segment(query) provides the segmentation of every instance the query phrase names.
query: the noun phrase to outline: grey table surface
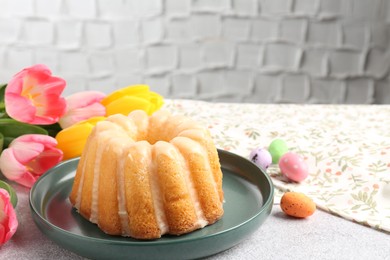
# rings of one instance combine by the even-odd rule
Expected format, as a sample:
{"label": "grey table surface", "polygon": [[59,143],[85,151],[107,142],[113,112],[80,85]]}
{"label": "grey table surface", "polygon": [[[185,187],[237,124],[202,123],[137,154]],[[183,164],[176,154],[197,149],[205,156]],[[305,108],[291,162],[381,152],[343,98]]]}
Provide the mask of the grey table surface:
{"label": "grey table surface", "polygon": [[[286,216],[280,209],[279,205],[275,204],[270,215],[259,229],[241,243],[230,249],[208,258],[212,260],[229,259],[371,259],[390,259],[390,237],[389,233],[382,232],[344,219],[319,210],[312,216],[306,219],[293,219]],[[19,222],[19,227],[13,238],[0,248],[0,259],[54,259],[58,260],[73,259],[85,259],[57,245],[42,234],[33,221],[31,216],[28,198],[29,190],[18,185],[16,188],[19,200],[17,207],[17,214]]]}

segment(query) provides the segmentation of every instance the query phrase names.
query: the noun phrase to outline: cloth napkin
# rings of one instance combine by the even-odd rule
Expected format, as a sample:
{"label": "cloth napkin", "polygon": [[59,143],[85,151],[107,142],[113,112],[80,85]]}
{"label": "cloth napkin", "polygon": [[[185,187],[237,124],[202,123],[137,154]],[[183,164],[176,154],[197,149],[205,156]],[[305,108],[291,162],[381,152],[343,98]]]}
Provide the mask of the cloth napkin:
{"label": "cloth napkin", "polygon": [[255,104],[217,103],[189,100],[166,100],[164,108],[175,114],[183,114],[189,116],[208,127],[217,147],[237,154],[243,157],[248,158],[250,152],[257,147],[266,147],[276,138],[283,139],[288,145],[290,150],[303,156],[309,167],[310,171],[309,177],[300,183],[290,182],[281,175],[278,165],[273,165],[266,171],[271,177],[279,195],[286,191],[293,191],[302,192],[313,199],[319,208],[352,221],[384,231],[390,232],[390,106],[382,105],[307,105],[285,104]]}

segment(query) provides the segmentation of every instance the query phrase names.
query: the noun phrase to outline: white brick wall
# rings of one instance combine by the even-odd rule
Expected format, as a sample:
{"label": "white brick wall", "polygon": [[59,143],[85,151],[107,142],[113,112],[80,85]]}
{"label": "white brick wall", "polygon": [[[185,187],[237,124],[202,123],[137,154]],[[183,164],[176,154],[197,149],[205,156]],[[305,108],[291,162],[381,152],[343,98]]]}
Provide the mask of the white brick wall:
{"label": "white brick wall", "polygon": [[234,102],[295,103],[390,103],[390,40],[390,1],[384,0],[142,0],[0,0],[0,82],[6,82],[22,68],[38,63],[47,64],[55,74],[65,78],[68,85],[65,94],[88,89],[97,89],[107,93],[130,84],[147,83],[156,91],[169,98],[193,98],[209,100]]}

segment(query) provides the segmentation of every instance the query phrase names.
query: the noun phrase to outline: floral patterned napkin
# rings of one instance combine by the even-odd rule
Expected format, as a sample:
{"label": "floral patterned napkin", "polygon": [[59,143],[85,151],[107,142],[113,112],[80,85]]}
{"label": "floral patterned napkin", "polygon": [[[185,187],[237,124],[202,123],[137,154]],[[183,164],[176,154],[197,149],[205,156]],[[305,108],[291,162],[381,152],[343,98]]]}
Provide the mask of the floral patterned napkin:
{"label": "floral patterned napkin", "polygon": [[302,155],[308,163],[310,170],[310,175],[306,180],[300,183],[292,183],[283,178],[277,165],[272,165],[267,172],[272,178],[274,185],[278,190],[277,195],[286,190],[302,192],[311,197],[319,208],[353,221],[378,229],[390,232],[390,106],[376,105],[312,105],[211,103],[202,101],[184,100],[166,100],[165,108],[176,114],[184,114],[190,116],[208,127],[218,148],[230,151],[247,158],[252,149],[259,147],[267,147],[273,139],[278,138],[285,140],[290,150]]}

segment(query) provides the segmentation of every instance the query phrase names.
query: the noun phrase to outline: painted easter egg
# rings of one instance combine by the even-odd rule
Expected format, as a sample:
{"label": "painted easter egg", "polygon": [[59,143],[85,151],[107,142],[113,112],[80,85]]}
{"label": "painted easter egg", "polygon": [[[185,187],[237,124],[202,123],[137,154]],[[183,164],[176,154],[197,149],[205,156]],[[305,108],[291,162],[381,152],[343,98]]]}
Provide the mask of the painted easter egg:
{"label": "painted easter egg", "polygon": [[266,149],[262,148],[256,148],[251,152],[249,157],[251,161],[260,167],[265,170],[270,166],[272,162],[272,158],[271,155]]}
{"label": "painted easter egg", "polygon": [[301,156],[295,153],[291,152],[287,152],[280,158],[279,163],[279,167],[281,171],[282,174],[290,180],[297,182],[300,182],[307,178],[307,177],[309,173],[308,166],[304,160]]}
{"label": "painted easter egg", "polygon": [[287,152],[288,152],[288,147],[286,143],[281,139],[276,139],[272,141],[268,148],[268,150],[272,157],[272,163],[277,164],[282,156]]}
{"label": "painted easter egg", "polygon": [[283,212],[288,215],[293,217],[300,218],[305,218],[312,215],[315,211],[316,210],[316,206],[314,202],[308,197],[305,194],[297,192],[286,192],[282,197],[281,199],[280,206]]}

